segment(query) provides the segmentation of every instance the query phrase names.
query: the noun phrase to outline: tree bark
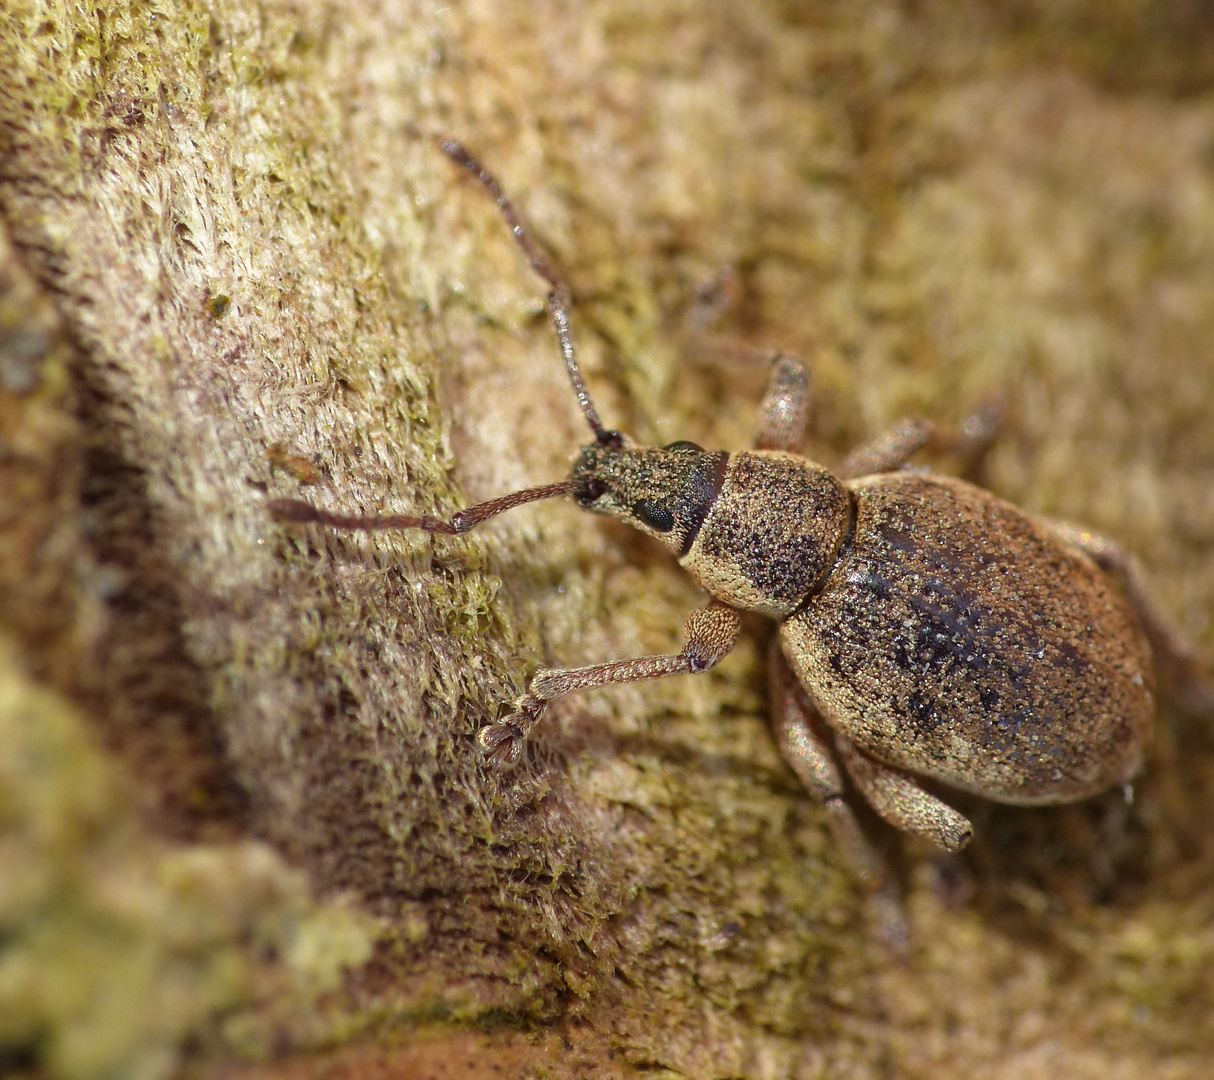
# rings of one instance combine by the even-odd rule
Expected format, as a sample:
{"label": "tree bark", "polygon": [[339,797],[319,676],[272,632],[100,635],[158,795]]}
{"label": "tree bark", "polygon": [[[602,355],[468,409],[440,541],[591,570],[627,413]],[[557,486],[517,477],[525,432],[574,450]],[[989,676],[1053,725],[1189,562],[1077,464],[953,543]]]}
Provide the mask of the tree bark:
{"label": "tree bark", "polygon": [[[623,529],[551,502],[520,509],[459,539],[408,533],[342,536],[270,523],[266,498],[302,496],[335,511],[433,514],[562,476],[587,435],[542,311],[543,283],[530,273],[489,199],[435,148],[434,135],[460,137],[501,177],[572,288],[574,334],[603,419],[644,441],[746,447],[762,381],[743,365],[698,365],[689,311],[726,266],[733,300],[713,336],[807,355],[815,375],[814,455],[828,463],[908,412],[954,424],[993,399],[1007,418],[984,478],[1002,496],[1115,536],[1153,567],[1162,604],[1206,647],[1214,638],[1214,358],[1213,30],[1193,6],[1022,5],[536,4],[321,2],[96,5],[14,0],[0,14],[0,210],[6,235],[1,376],[3,531],[4,630],[18,649],[6,680],[71,702],[60,748],[97,742],[132,793],[108,812],[132,837],[109,877],[206,852],[263,852],[271,871],[215,855],[191,918],[204,921],[229,882],[247,917],[289,911],[341,941],[315,967],[257,953],[236,917],[218,939],[249,981],[150,1033],[152,1071],[276,1054],[265,1070],[287,1076],[317,1044],[384,1037],[396,1050],[331,1050],[323,1061],[352,1075],[403,1075],[458,1049],[486,1076],[494,1063],[608,1076],[655,1065],[691,1076],[1203,1076],[1214,1047],[1213,843],[1203,822],[1214,781],[1208,729],[1163,711],[1155,759],[1129,808],[1118,793],[1076,807],[1028,811],[957,800],[978,826],[972,851],[945,861],[868,823],[898,857],[913,929],[909,957],[894,959],[865,923],[861,892],[765,729],[762,620],[713,674],[586,695],[554,705],[518,769],[493,770],[473,738],[538,668],[674,650],[697,593],[672,561]],[[54,1056],[65,1015],[48,1007],[0,1045],[13,1059],[51,1075],[105,1075],[117,1058]],[[27,930],[5,936],[0,907],[0,965],[32,956]],[[151,916],[133,921],[145,942],[178,932]],[[37,799],[13,827],[34,842]],[[200,986],[202,961],[172,969]]]}

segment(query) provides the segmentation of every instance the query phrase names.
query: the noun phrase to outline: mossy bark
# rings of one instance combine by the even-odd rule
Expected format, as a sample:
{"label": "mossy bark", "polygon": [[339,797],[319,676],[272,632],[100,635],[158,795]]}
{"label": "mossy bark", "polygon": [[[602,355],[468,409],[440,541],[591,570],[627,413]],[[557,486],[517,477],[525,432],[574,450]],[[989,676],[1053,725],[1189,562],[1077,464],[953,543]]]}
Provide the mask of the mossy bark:
{"label": "mossy bark", "polygon": [[[325,955],[299,961],[309,936],[271,935],[286,965],[231,929],[196,939],[245,958],[245,981],[148,1036],[150,1071],[246,1054],[373,1036],[397,1050],[337,1052],[343,1068],[408,1070],[454,1047],[474,1061],[608,1074],[648,1065],[696,1076],[1202,1076],[1214,1047],[1213,853],[1203,815],[1214,788],[1209,730],[1164,712],[1154,761],[1131,808],[1116,795],[1078,807],[1026,812],[965,801],[979,838],[961,861],[903,848],[913,939],[909,959],[895,962],[864,923],[858,889],[765,731],[762,623],[714,674],[590,695],[554,706],[521,768],[498,774],[481,759],[472,735],[540,666],[672,650],[696,592],[670,561],[630,534],[555,503],[523,509],[459,540],[399,534],[346,538],[271,525],[264,498],[300,494],[330,508],[432,512],[562,476],[585,433],[529,274],[492,206],[432,145],[435,132],[460,136],[498,172],[573,286],[576,337],[604,419],[649,441],[745,447],[762,383],[744,368],[691,366],[685,316],[700,286],[731,266],[738,297],[715,334],[807,355],[816,375],[815,453],[825,461],[909,411],[952,423],[994,397],[1008,416],[986,480],[1028,508],[1090,524],[1135,549],[1154,570],[1161,602],[1201,642],[1214,643],[1214,173],[1214,36],[1200,6],[707,4],[259,3],[88,5],[14,0],[0,14],[0,213],[6,233],[0,376],[3,622],[23,661],[2,677],[58,690],[103,747],[143,809],[113,873],[198,851],[276,851],[273,890],[216,855],[197,918],[228,879],[242,903],[343,930]],[[0,1048],[25,1069],[99,1076],[122,1056],[54,1057],[63,1014],[47,1007]],[[53,890],[0,925],[0,963],[35,956],[27,934]],[[0,824],[37,841],[38,797]],[[139,931],[153,944],[176,929],[148,916]]]}

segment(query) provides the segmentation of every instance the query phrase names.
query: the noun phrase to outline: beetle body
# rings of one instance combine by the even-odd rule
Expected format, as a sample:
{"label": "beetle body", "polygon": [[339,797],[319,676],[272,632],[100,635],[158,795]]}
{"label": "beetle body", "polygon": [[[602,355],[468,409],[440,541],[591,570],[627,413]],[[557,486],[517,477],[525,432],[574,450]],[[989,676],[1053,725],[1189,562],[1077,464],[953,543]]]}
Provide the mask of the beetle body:
{"label": "beetle body", "polygon": [[1003,802],[1034,804],[1073,801],[1130,780],[1141,764],[1154,713],[1151,656],[1145,635],[1122,593],[1095,563],[1010,503],[959,479],[903,471],[841,481],[822,467],[787,451],[712,453],[682,442],[665,449],[587,447],[573,470],[574,498],[586,509],[619,517],[663,542],[712,597],[731,607],[778,618],[783,652],[825,724],[877,760]]}

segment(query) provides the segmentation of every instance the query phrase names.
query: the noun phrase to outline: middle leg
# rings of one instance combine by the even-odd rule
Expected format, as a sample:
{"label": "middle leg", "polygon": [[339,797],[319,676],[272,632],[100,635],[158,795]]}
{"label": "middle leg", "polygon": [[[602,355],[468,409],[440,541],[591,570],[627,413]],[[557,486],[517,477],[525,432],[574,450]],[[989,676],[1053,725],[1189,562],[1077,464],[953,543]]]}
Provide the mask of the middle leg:
{"label": "middle leg", "polygon": [[842,480],[897,470],[904,466],[915,453],[927,447],[957,458],[963,475],[971,475],[979,468],[985,455],[993,444],[1002,419],[1002,408],[997,404],[988,404],[969,417],[957,432],[943,431],[931,421],[916,417],[908,418],[851,452],[836,472]]}

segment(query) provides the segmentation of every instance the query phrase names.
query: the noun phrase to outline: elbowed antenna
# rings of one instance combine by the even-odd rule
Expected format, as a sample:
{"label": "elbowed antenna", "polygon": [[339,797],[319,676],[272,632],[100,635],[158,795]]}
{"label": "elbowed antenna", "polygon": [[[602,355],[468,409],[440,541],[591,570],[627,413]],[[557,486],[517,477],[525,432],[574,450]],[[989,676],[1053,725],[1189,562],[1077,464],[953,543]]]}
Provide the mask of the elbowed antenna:
{"label": "elbowed antenna", "polygon": [[552,289],[547,298],[546,308],[555,331],[568,374],[582,411],[598,442],[605,446],[618,446],[623,442],[620,434],[604,427],[591,400],[577,362],[569,321],[570,294],[549,260],[536,243],[520,218],[512,202],[494,176],[460,143],[452,139],[439,139],[439,146],[448,157],[474,175],[495,201],[502,215],[510,227],[516,241],[527,257],[533,269],[551,285]]}
{"label": "elbowed antenna", "polygon": [[333,528],[364,531],[414,529],[447,535],[457,535],[469,531],[487,519],[524,504],[567,494],[572,490],[572,480],[565,481],[510,493],[456,512],[449,521],[431,516],[389,515],[341,515],[320,509],[300,499],[271,499],[266,506],[272,519],[283,524],[318,524]]}

